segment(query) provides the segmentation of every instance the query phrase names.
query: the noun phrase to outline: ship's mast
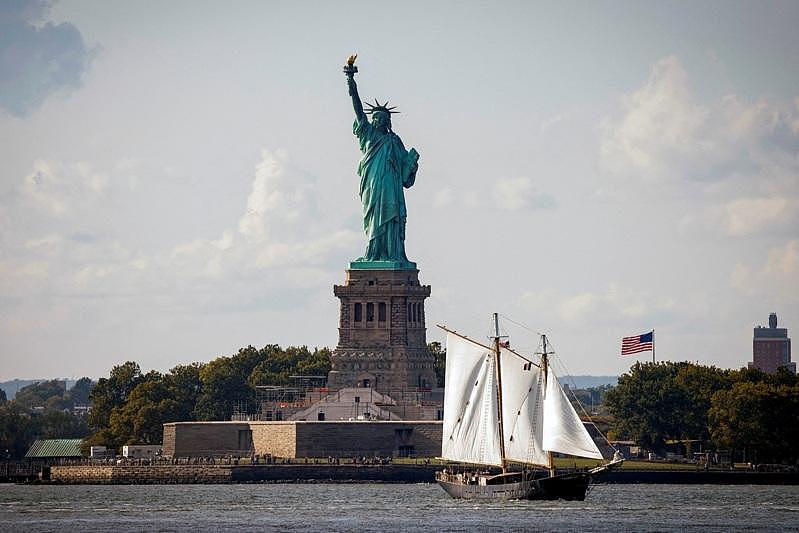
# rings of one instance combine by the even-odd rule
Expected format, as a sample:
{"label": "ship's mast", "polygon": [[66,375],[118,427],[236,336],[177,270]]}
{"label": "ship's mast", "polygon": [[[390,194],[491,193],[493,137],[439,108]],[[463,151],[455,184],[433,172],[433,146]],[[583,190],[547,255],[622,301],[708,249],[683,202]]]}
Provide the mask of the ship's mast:
{"label": "ship's mast", "polygon": [[502,393],[501,370],[501,357],[500,334],[498,322],[498,313],[493,313],[495,329],[494,344],[494,349],[496,353],[496,361],[497,397],[498,420],[499,438],[502,470],[505,474],[507,466],[504,439],[504,431],[502,417]]}
{"label": "ship's mast", "polygon": [[[547,389],[548,371],[549,367],[548,363],[547,340],[546,335],[542,335],[542,345],[543,345],[541,357],[542,363],[544,391],[548,390]],[[555,469],[553,459],[552,451],[547,451],[547,466],[549,470],[550,477],[555,476]]]}

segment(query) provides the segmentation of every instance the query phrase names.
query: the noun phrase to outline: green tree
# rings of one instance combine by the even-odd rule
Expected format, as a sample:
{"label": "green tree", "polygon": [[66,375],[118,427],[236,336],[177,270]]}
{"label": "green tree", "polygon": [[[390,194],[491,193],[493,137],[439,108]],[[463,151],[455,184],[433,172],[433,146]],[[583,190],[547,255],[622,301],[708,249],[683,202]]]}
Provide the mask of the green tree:
{"label": "green tree", "polygon": [[442,347],[442,343],[435,341],[428,344],[428,348],[434,359],[434,368],[436,376],[437,386],[440,387],[444,387],[445,381],[446,359],[446,349]]}
{"label": "green tree", "polygon": [[65,399],[66,391],[66,383],[62,380],[50,380],[33,383],[22,388],[17,393],[15,399],[16,404],[22,408],[47,407],[51,409],[62,409],[71,407],[70,403]]}
{"label": "green tree", "polygon": [[0,405],[6,402],[7,401],[7,397],[5,391],[2,389],[0,389]]}
{"label": "green tree", "polygon": [[316,348],[311,352],[305,349],[305,356],[298,361],[296,367],[296,374],[307,375],[327,376],[331,369],[331,352],[329,348]]}
{"label": "green tree", "polygon": [[293,384],[292,375],[313,375],[326,376],[331,367],[330,358],[330,350],[326,348],[315,348],[312,353],[307,346],[290,346],[284,349],[277,345],[268,345],[258,351],[258,362],[254,367],[250,375],[249,382],[252,386],[265,385],[289,385]]}
{"label": "green tree", "polygon": [[86,421],[83,417],[77,416],[58,410],[50,410],[39,416],[35,417],[35,425],[34,430],[36,438],[46,439],[65,438],[82,438],[87,436],[90,432]]}
{"label": "green tree", "polygon": [[113,367],[108,378],[100,378],[97,383],[92,389],[89,397],[92,407],[88,417],[89,426],[95,430],[108,429],[110,424],[110,419],[113,409],[124,405],[128,397],[135,387],[145,380],[137,363],[130,361]]}
{"label": "green tree", "polygon": [[304,347],[300,348],[290,347],[284,351],[279,345],[268,345],[258,351],[258,363],[253,367],[248,380],[251,386],[266,385],[287,385],[291,383],[290,376],[296,368],[298,360],[308,355],[308,350]]}
{"label": "green tree", "polygon": [[686,408],[680,415],[682,419],[682,438],[697,439],[704,441],[708,440],[710,436],[708,429],[708,412],[710,408],[712,395],[718,391],[727,389],[733,384],[728,371],[711,366],[705,366],[688,363],[677,363],[677,372],[674,378],[675,386],[683,391],[687,401]]}
{"label": "green tree", "polygon": [[0,405],[0,456],[8,455],[12,458],[22,458],[35,438],[35,430],[31,417],[24,413],[22,408],[13,401]]}
{"label": "green tree", "polygon": [[112,411],[109,428],[114,438],[116,446],[127,444],[158,444],[162,442],[164,423],[179,421],[181,417],[180,403],[173,397],[172,392],[166,380],[152,376],[147,380],[141,383],[133,389],[124,405],[116,408]]}
{"label": "green tree", "polygon": [[81,444],[81,452],[87,457],[90,453],[90,448],[93,446],[105,446],[111,448],[115,448],[120,445],[117,442],[117,438],[111,430],[110,428],[102,428],[96,431],[95,431],[83,440]]}
{"label": "green tree", "polygon": [[729,390],[718,391],[713,395],[708,415],[711,436],[717,447],[743,451],[746,461],[770,463],[782,462],[795,463],[799,458],[799,450],[795,447],[799,439],[799,387],[773,384],[764,382],[747,381],[735,383]]}
{"label": "green tree", "polygon": [[219,357],[204,365],[199,372],[202,388],[197,400],[195,412],[198,420],[229,420],[236,405],[241,404],[250,404],[254,399],[254,391],[248,380],[257,361],[257,350],[249,346],[232,357]]}
{"label": "green tree", "polygon": [[175,415],[179,421],[189,421],[196,420],[196,405],[202,389],[202,382],[200,376],[200,371],[203,365],[196,363],[189,365],[179,365],[170,370],[168,374],[164,376],[164,383],[168,390],[170,397],[174,399],[177,405]]}
{"label": "green tree", "polygon": [[614,433],[620,437],[632,438],[646,448],[660,451],[664,449],[665,441],[671,439],[702,439],[707,437],[707,413],[710,395],[715,391],[728,386],[729,381],[724,372],[712,367],[703,367],[686,362],[638,363],[618,379],[618,385],[606,394],[605,405],[615,418]]}
{"label": "green tree", "polygon": [[228,420],[237,406],[248,407],[253,401],[257,384],[286,385],[291,383],[293,374],[326,375],[330,368],[330,349],[317,347],[312,351],[305,346],[282,348],[272,343],[259,350],[251,346],[241,349],[231,357],[221,356],[205,364],[178,365],[164,375],[154,372],[142,374],[139,365],[132,361],[113,367],[108,378],[101,378],[93,387],[87,377],[73,388],[77,399],[79,391],[90,390],[89,397],[92,407],[88,422],[94,432],[85,442],[86,447],[97,444],[115,447],[128,443],[160,442],[164,423],[191,420]]}
{"label": "green tree", "polygon": [[778,367],[776,374],[769,374],[769,382],[774,385],[780,386],[793,387],[799,386],[799,375],[796,374],[784,367]]}
{"label": "green tree", "polygon": [[89,403],[89,399],[93,383],[91,379],[87,377],[82,377],[75,383],[68,393],[73,405],[86,405]]}

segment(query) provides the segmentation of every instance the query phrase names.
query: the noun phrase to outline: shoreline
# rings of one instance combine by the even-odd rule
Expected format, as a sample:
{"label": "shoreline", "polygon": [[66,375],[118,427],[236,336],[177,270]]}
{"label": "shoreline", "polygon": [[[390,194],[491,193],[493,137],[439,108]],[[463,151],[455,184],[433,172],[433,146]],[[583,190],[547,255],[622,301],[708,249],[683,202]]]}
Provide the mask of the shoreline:
{"label": "shoreline", "polygon": [[[400,464],[378,465],[274,465],[85,465],[53,466],[45,470],[40,479],[26,481],[35,483],[73,485],[88,484],[121,485],[178,484],[229,484],[252,483],[294,484],[313,483],[328,484],[389,483],[435,483],[434,474],[441,469],[441,465],[406,465]],[[593,485],[619,484],[705,484],[728,485],[799,485],[799,472],[774,472],[679,470],[626,470],[622,469],[601,474],[592,478]]]}

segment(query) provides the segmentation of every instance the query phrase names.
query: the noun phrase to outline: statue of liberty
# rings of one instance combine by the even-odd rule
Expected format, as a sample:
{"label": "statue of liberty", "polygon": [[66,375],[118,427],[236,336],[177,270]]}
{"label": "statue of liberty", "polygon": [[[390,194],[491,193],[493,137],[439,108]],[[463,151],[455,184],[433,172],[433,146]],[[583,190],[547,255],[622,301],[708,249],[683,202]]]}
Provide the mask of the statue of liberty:
{"label": "statue of liberty", "polygon": [[[359,141],[359,146],[363,156],[357,169],[361,179],[359,192],[362,205],[364,230],[368,238],[366,253],[352,264],[352,268],[415,268],[415,264],[407,259],[404,246],[406,220],[407,216],[403,189],[413,186],[418,166],[419,153],[414,149],[406,150],[399,136],[392,131],[391,114],[398,113],[387,103],[381,104],[375,99],[375,105],[365,103],[369,108],[365,111],[359,96],[354,76],[358,69],[354,64],[356,56],[352,55],[344,68],[355,113],[353,131]],[[367,117],[367,113],[371,115],[371,122]]]}

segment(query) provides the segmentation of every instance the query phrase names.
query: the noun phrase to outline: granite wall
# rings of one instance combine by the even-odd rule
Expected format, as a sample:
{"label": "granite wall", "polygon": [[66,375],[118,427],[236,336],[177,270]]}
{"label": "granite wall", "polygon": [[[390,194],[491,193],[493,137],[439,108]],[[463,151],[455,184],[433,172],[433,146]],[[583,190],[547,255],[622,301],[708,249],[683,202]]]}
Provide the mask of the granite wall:
{"label": "granite wall", "polygon": [[269,455],[282,458],[302,458],[395,456],[437,457],[441,454],[442,423],[438,421],[288,421],[277,422],[254,421],[250,422],[183,422],[164,424],[163,454],[167,457],[189,457]]}

